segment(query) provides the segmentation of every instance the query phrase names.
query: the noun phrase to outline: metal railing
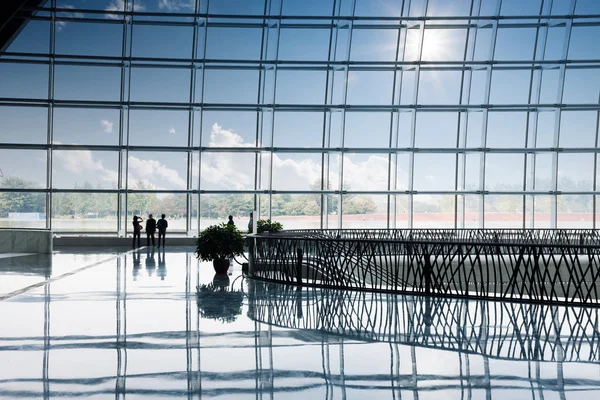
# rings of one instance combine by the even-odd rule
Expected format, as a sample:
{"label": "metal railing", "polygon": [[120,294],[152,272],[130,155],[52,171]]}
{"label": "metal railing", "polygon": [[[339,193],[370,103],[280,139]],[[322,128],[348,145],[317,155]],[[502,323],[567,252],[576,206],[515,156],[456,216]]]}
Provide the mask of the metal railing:
{"label": "metal railing", "polygon": [[414,230],[317,230],[311,231],[286,231],[278,234],[249,236],[250,276],[267,281],[333,288],[444,296],[577,305],[600,305],[600,238],[594,230]]}

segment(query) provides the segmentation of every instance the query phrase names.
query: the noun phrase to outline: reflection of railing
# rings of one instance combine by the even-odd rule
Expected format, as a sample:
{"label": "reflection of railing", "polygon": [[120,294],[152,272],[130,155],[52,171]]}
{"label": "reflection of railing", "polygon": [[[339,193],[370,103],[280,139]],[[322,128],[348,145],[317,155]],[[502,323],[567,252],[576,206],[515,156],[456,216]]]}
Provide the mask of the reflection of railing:
{"label": "reflection of railing", "polygon": [[599,305],[600,251],[600,240],[595,231],[529,231],[507,230],[494,231],[442,230],[393,230],[388,232],[383,230],[328,230],[320,231],[285,232],[278,234],[250,236],[250,276],[271,281],[335,288],[393,292],[564,304]]}
{"label": "reflection of railing", "polygon": [[401,296],[392,294],[315,288],[297,288],[292,286],[250,281],[248,316],[257,321],[294,329],[317,330],[340,335],[346,338],[373,341],[382,341],[451,350],[505,359],[552,361],[598,362],[600,358],[600,334],[598,330],[599,310],[595,309],[530,304],[413,296]]}

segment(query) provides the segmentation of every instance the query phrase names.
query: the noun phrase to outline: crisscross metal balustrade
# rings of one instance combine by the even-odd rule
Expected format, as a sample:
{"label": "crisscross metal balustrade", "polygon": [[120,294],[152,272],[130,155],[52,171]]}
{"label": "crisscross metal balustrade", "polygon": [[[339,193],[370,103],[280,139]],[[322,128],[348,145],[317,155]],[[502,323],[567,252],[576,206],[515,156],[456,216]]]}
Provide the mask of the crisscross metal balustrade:
{"label": "crisscross metal balustrade", "polygon": [[593,230],[343,230],[287,231],[278,234],[250,236],[250,276],[270,281],[333,288],[488,299],[579,305],[599,305],[600,249],[600,236]]}

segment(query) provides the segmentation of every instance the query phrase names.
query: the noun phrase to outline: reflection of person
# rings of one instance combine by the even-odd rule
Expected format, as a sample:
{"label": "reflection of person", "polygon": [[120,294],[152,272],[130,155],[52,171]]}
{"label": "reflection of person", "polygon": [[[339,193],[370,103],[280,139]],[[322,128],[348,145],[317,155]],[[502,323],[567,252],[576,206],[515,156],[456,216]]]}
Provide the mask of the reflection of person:
{"label": "reflection of person", "polygon": [[147,235],[147,246],[150,246],[150,238],[152,242],[152,246],[156,245],[155,244],[155,240],[154,236],[156,229],[156,220],[154,219],[152,214],[149,214],[149,216],[146,222],[146,226],[145,228]]}
{"label": "reflection of person", "polygon": [[233,216],[231,214],[230,216],[229,214],[228,219],[227,225],[232,225],[234,226],[235,224],[233,220]]}
{"label": "reflection of person", "polygon": [[160,247],[161,239],[162,236],[163,245],[163,249],[165,245],[165,240],[166,230],[168,226],[168,222],[165,218],[165,214],[161,214],[161,219],[159,219],[157,223],[158,233],[158,243],[157,247]]}
{"label": "reflection of person", "polygon": [[156,267],[156,262],[154,258],[154,253],[155,251],[153,247],[150,253],[150,248],[148,248],[147,251],[147,255],[145,261],[146,270],[148,275],[148,276],[152,276],[153,272]]}
{"label": "reflection of person", "polygon": [[162,252],[163,253],[159,252],[158,257],[158,268],[157,273],[161,280],[164,280],[166,276],[167,271],[166,270],[165,253],[164,248],[164,244]]}
{"label": "reflection of person", "polygon": [[250,218],[248,224],[248,231],[251,232],[253,228],[253,212],[250,212]]}
{"label": "reflection of person", "polygon": [[137,276],[139,275],[139,271],[141,267],[140,256],[140,251],[139,249],[133,253],[133,277],[134,281],[137,280]]}
{"label": "reflection of person", "polygon": [[142,226],[141,227],[142,218],[139,217],[134,215],[132,225],[133,223],[133,246],[135,249],[136,245],[136,236],[137,238],[137,247],[140,247],[140,238],[141,234]]}

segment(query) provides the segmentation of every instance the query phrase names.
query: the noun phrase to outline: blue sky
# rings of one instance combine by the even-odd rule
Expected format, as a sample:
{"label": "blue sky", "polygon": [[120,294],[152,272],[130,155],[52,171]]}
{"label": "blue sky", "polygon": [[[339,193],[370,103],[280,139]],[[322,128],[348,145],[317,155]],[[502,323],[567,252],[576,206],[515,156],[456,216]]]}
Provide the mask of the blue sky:
{"label": "blue sky", "polygon": [[[390,127],[398,126],[398,147],[410,147],[411,111],[393,114],[388,111],[347,111],[344,125],[339,110],[326,117],[322,112],[266,111],[260,120],[256,112],[207,110],[201,115],[200,110],[194,112],[193,144],[209,147],[255,147],[257,122],[262,120],[263,146],[321,148],[323,124],[331,122],[331,147],[388,148]],[[413,105],[416,73],[411,65],[396,76],[396,99],[392,98],[395,73],[388,71],[368,71],[353,68],[346,77],[343,68],[334,73],[328,97],[329,105],[343,105],[345,84],[347,105]],[[54,142],[58,144],[119,145],[119,112],[116,108],[55,108],[54,113]],[[55,100],[120,101],[121,92],[121,67],[56,65],[55,72]],[[117,188],[118,153],[98,150],[61,151],[54,153],[53,187],[69,189],[88,181],[102,188]],[[121,56],[123,32],[119,20],[96,15],[103,23],[61,21],[57,26],[56,52],[63,55]],[[455,148],[457,131],[466,132],[467,147],[481,148],[482,111],[478,110],[462,115],[455,111],[433,112],[418,110],[415,117],[415,146],[421,148]],[[186,147],[188,142],[189,112],[180,110],[131,110],[128,117],[129,145]],[[220,104],[255,104],[259,96],[259,71],[250,69],[206,69],[200,74],[193,92],[196,101]],[[138,66],[131,69],[131,101],[188,103],[190,99],[190,69],[172,67],[188,64],[173,62],[170,68],[143,68]],[[273,70],[266,72],[265,103],[323,105],[325,100],[327,73],[321,70],[294,70],[280,67],[273,92]],[[200,160],[194,155],[194,189],[198,170],[202,175],[201,189],[253,189],[254,155],[206,152]],[[143,151],[128,153],[129,181],[144,181],[159,189],[186,189],[187,153]],[[387,154],[332,153],[329,175],[335,189],[342,179],[354,190],[387,190],[388,158]],[[281,153],[265,155],[261,170],[261,189],[267,188],[269,166],[273,165],[273,190],[307,190],[321,175],[321,153]],[[132,56],[186,59],[192,57],[193,27],[134,24],[133,28]],[[257,27],[234,28],[210,26],[206,35],[206,50],[202,28],[199,34],[198,58],[260,60],[262,29]],[[0,107],[0,143],[45,143],[48,114],[43,107]],[[47,99],[49,70],[47,65],[0,63],[0,97]],[[281,26],[279,59],[289,61],[327,61],[329,30],[288,27]],[[399,30],[395,29],[360,29],[365,22],[356,22],[349,51],[350,61],[394,61]],[[424,67],[420,72],[417,105],[458,105],[460,100],[461,72],[455,69],[435,70]],[[486,147],[499,148],[534,147],[533,138],[525,139],[526,112],[490,110]],[[474,38],[464,28],[436,28],[437,20],[426,25],[422,61],[444,61],[462,59],[466,41]],[[455,155],[419,153],[415,155],[415,190],[454,190]],[[490,103],[494,105],[527,104],[531,72],[524,63],[521,69],[494,69],[491,78]],[[499,30],[493,60],[531,60],[537,45],[537,60],[543,60],[535,29],[502,26]],[[38,150],[1,150],[1,168],[5,175],[17,174],[41,186],[45,185],[46,152]],[[595,147],[596,111],[566,111],[562,113],[560,147]],[[569,104],[598,104],[600,91],[600,69],[571,69],[566,70],[563,102]],[[486,163],[486,189],[506,185],[523,185],[523,154],[490,154]],[[49,25],[48,21],[31,21],[8,50],[12,52],[49,53]],[[598,58],[600,27],[577,26],[573,28],[567,58],[575,60]],[[330,15],[333,0],[283,1],[283,15]],[[540,103],[557,103],[559,72],[556,64],[547,64],[535,79],[540,79]],[[356,0],[357,16],[401,16],[400,1]],[[594,171],[581,175],[582,168],[589,168],[589,158],[560,154],[559,177],[592,181]],[[209,12],[263,14],[263,1],[211,0]],[[562,60],[565,33],[564,20],[551,20],[544,60]],[[192,12],[191,2],[186,0],[136,0],[137,11]],[[469,12],[470,0],[429,0],[428,16],[464,15]],[[540,110],[536,147],[553,147],[555,120],[553,111]],[[470,97],[463,96],[463,104],[484,104],[487,73],[484,65],[473,70]],[[539,14],[540,0],[502,0],[501,15]],[[58,6],[80,9],[123,9],[121,0],[59,0]],[[474,52],[474,60],[490,59],[491,30],[488,21],[480,21]],[[467,187],[479,188],[479,153],[467,155]],[[418,60],[418,29],[408,29],[404,48],[405,61]],[[408,188],[408,153],[398,155],[398,189]],[[345,60],[350,30],[339,29],[335,60]],[[600,1],[578,0],[575,14],[600,14]],[[550,178],[548,154],[539,155],[538,172],[540,182]],[[570,1],[555,0],[550,12],[555,15],[567,14]],[[481,0],[481,15],[492,15],[496,8],[496,0]],[[403,15],[421,16],[423,1],[415,1]],[[350,15],[352,2],[341,1],[341,15]],[[275,55],[272,38],[265,57],[271,61]],[[409,27],[416,28],[419,21],[408,21]],[[275,132],[272,144],[270,134],[271,123]],[[67,16],[80,17],[79,13],[68,12]],[[343,157],[344,175],[339,172]],[[347,136],[341,143],[342,128]]]}

